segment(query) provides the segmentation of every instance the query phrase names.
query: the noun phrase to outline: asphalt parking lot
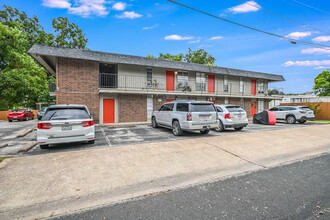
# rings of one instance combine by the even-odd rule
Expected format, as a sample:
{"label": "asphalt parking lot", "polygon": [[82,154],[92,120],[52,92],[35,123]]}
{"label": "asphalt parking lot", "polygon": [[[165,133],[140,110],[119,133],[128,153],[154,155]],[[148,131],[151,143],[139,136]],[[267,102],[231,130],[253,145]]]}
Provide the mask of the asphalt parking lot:
{"label": "asphalt parking lot", "polygon": [[284,122],[279,122],[275,125],[261,125],[250,123],[247,127],[240,131],[236,131],[233,129],[229,129],[222,132],[210,131],[207,135],[201,134],[198,132],[185,132],[183,136],[178,137],[173,135],[171,130],[163,128],[153,128],[149,125],[136,125],[131,127],[115,128],[110,128],[106,126],[101,127],[101,126],[96,127],[96,139],[94,144],[78,143],[51,145],[49,149],[41,149],[38,145],[27,152],[23,153],[17,153],[19,149],[28,144],[36,141],[37,132],[33,131],[24,137],[17,138],[17,135],[28,129],[36,128],[38,123],[37,119],[32,121],[10,122],[4,121],[0,121],[0,143],[8,143],[8,147],[0,148],[0,156],[11,155],[18,155],[23,156],[43,154],[79,150],[121,146],[133,144],[138,144],[154,142],[172,141],[211,136],[235,135],[235,134],[256,132],[283,129],[307,126],[313,126],[313,123],[299,124],[295,124],[291,125]]}

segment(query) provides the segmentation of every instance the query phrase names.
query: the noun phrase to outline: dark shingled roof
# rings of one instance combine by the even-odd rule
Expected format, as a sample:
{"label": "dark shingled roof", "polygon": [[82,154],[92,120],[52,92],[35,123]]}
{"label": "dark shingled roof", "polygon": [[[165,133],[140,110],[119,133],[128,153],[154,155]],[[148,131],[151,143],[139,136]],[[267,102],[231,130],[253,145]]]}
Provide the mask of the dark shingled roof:
{"label": "dark shingled roof", "polygon": [[283,75],[270,74],[258,72],[236,69],[204,65],[200,64],[189,63],[159,59],[148,58],[144,57],[120,54],[109,53],[89,50],[74,49],[68,48],[45,46],[34,44],[28,52],[32,57],[36,58],[36,55],[56,57],[63,57],[81,59],[110,63],[128,64],[141,65],[151,67],[158,67],[172,69],[191,71],[208,73],[217,74],[222,74],[226,75],[247,77],[254,78],[266,79],[272,81],[284,81]]}

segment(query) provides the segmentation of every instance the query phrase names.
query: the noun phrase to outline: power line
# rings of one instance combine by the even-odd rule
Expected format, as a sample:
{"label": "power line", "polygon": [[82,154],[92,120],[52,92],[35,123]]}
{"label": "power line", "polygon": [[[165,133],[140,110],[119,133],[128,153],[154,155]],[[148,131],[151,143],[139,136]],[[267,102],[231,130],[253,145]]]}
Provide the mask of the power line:
{"label": "power line", "polygon": [[173,3],[190,9],[207,15],[224,21],[249,29],[266,34],[283,39],[290,41],[295,44],[297,43],[297,42],[305,45],[312,46],[327,50],[330,50],[330,46],[326,45],[313,43],[305,41],[298,40],[291,38],[275,34],[268,32],[255,28],[245,25],[217,16],[191,7],[174,1],[172,0],[168,0],[168,1]]}
{"label": "power line", "polygon": [[256,5],[251,4],[248,2],[241,0],[236,0],[241,2],[243,3],[251,6],[257,8],[274,15],[290,21],[301,25],[305,27],[307,27],[313,29],[317,31],[322,32],[326,34],[330,35],[330,33],[319,29],[317,28],[315,28],[309,25],[305,24],[302,23],[286,17],[280,15],[275,13],[262,8],[263,7],[260,7]]}
{"label": "power line", "polygon": [[292,0],[300,4],[313,9],[319,11],[329,14],[330,14],[329,12],[319,9],[309,5],[303,3],[295,0]]}

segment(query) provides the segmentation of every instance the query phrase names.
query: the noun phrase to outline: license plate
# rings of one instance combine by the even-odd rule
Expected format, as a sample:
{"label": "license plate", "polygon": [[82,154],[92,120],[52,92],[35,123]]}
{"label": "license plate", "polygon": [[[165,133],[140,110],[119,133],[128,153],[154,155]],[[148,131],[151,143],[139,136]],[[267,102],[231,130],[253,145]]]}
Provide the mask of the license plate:
{"label": "license plate", "polygon": [[238,117],[241,118],[243,116],[239,114]]}
{"label": "license plate", "polygon": [[70,125],[65,125],[63,126],[62,127],[62,131],[65,131],[72,130],[72,126]]}
{"label": "license plate", "polygon": [[13,116],[13,118],[17,118],[17,116]]}

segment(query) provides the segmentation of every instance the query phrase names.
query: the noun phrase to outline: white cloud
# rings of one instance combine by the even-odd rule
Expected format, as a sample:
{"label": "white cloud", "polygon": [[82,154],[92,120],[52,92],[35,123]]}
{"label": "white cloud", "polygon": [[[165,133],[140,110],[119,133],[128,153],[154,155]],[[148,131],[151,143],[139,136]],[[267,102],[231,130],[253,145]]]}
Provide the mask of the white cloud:
{"label": "white cloud", "polygon": [[314,69],[330,69],[330,66],[326,67],[327,66],[316,66],[318,67],[314,67]]}
{"label": "white cloud", "polygon": [[199,45],[198,48],[209,48],[214,46],[211,45],[207,45],[201,44],[203,45]]}
{"label": "white cloud", "polygon": [[115,3],[112,7],[112,9],[120,11],[122,11],[126,9],[127,4],[123,2],[119,2]]}
{"label": "white cloud", "polygon": [[297,40],[304,37],[309,36],[313,33],[311,32],[293,32],[291,33],[285,37],[296,39],[297,39]]}
{"label": "white cloud", "polygon": [[325,49],[317,48],[307,48],[309,49],[304,49],[300,52],[303,54],[330,54],[330,48]]}
{"label": "white cloud", "polygon": [[[238,5],[228,9],[228,11],[234,14],[243,13],[252,12],[260,10],[259,8],[255,8],[257,7],[261,7],[260,8],[262,7],[256,3],[258,2],[252,1],[248,1],[248,2]],[[254,7],[255,5],[256,7]],[[247,3],[249,4],[246,4]]]}
{"label": "white cloud", "polygon": [[189,41],[188,43],[199,43],[200,41],[200,39],[196,39],[198,40]]}
{"label": "white cloud", "polygon": [[221,36],[215,36],[213,37],[212,37],[208,40],[214,40],[223,39],[223,37]]}
{"label": "white cloud", "polygon": [[143,27],[142,29],[144,30],[148,30],[153,29],[159,26],[160,25],[156,24],[155,25],[147,27]]}
{"label": "white cloud", "polygon": [[71,3],[69,3],[69,0],[43,0],[42,6],[43,5],[47,7],[54,8],[69,8],[71,7]]}
{"label": "white cloud", "polygon": [[317,66],[330,65],[330,60],[320,60],[322,61],[316,60],[310,61],[306,60],[308,61],[288,61],[285,63],[281,65],[283,65],[287,67],[290,66]]}
{"label": "white cloud", "polygon": [[168,35],[167,37],[166,35],[164,39],[167,40],[189,40],[194,38],[192,37],[183,37],[179,35]]}
{"label": "white cloud", "polygon": [[315,42],[320,42],[318,43],[322,42],[326,42],[330,41],[330,36],[318,36],[320,37],[313,38],[312,41]]}
{"label": "white cloud", "polygon": [[109,13],[106,6],[105,5],[110,3],[105,0],[75,0],[73,5],[70,0],[43,0],[43,5],[47,7],[56,8],[67,8],[69,13],[79,15],[83,17],[88,17],[91,15],[104,16],[108,14]]}
{"label": "white cloud", "polygon": [[121,15],[116,15],[117,18],[126,19],[124,18],[132,19],[139,18],[143,16],[143,15],[137,13],[133,11],[126,11]]}

